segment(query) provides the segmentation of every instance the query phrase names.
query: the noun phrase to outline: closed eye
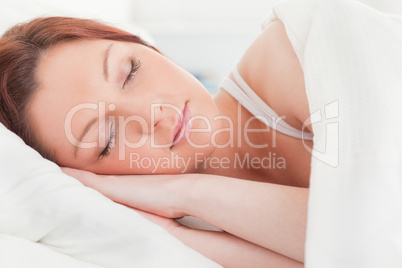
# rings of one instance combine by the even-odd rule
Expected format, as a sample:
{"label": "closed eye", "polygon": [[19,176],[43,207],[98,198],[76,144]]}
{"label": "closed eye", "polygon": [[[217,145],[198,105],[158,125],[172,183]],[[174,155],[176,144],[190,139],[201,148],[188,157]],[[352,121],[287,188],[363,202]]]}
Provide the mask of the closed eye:
{"label": "closed eye", "polygon": [[101,159],[110,155],[111,150],[115,147],[116,138],[116,134],[115,127],[114,123],[112,123],[110,129],[110,136],[108,142],[105,147],[103,151],[101,152],[99,156]]}
{"label": "closed eye", "polygon": [[122,89],[125,89],[125,87],[131,80],[134,76],[137,71],[141,65],[141,63],[139,59],[138,58],[135,58],[131,59],[131,69],[123,85]]}

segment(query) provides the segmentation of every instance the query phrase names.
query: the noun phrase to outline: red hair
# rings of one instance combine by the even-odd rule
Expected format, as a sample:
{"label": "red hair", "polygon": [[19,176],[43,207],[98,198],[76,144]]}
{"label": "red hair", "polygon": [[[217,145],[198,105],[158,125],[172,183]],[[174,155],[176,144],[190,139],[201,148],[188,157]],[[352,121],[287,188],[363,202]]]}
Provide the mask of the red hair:
{"label": "red hair", "polygon": [[34,148],[45,158],[51,159],[51,153],[41,146],[38,141],[34,136],[27,117],[27,107],[31,98],[39,86],[39,82],[36,76],[36,70],[42,54],[51,47],[61,43],[79,39],[102,39],[131,42],[141,44],[155,49],[139,37],[130,33],[121,30],[98,22],[93,20],[63,17],[47,17],[35,19],[26,23],[17,25],[8,30],[0,39],[0,122],[23,139],[26,144]]}

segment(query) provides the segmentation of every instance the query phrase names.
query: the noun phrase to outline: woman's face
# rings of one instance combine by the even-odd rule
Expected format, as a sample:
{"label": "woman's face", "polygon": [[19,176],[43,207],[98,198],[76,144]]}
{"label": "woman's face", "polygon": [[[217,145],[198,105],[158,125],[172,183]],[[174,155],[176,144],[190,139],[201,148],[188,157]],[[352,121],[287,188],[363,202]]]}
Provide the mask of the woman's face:
{"label": "woman's face", "polygon": [[139,44],[104,40],[79,40],[62,44],[49,49],[42,57],[37,70],[40,86],[30,102],[28,115],[33,125],[33,130],[38,139],[52,154],[59,165],[88,170],[96,173],[107,174],[138,174],[194,172],[201,159],[211,154],[214,150],[212,133],[219,128],[219,120],[213,120],[218,114],[217,108],[209,93],[194,77],[162,55],[150,48]]}

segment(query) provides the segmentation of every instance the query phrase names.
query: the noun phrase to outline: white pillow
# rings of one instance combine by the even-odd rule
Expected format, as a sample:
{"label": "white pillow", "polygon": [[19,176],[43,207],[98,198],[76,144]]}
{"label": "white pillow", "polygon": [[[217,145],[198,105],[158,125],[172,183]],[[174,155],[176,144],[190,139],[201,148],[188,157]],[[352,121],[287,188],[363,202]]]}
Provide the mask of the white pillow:
{"label": "white pillow", "polygon": [[0,267],[5,267],[9,268],[13,267],[18,268],[55,268],[53,267],[62,268],[101,268],[101,266],[78,260],[67,255],[58,252],[40,244],[28,240],[13,236],[2,234],[0,234]]}
{"label": "white pillow", "polygon": [[0,124],[0,233],[22,238],[34,242],[38,242],[59,252],[83,261],[108,267],[217,267],[219,266],[187,247],[164,230],[143,218],[137,213],[128,208],[113,202],[94,190],[84,186],[75,179],[64,174],[57,165],[41,157],[36,151],[24,144],[21,139]]}

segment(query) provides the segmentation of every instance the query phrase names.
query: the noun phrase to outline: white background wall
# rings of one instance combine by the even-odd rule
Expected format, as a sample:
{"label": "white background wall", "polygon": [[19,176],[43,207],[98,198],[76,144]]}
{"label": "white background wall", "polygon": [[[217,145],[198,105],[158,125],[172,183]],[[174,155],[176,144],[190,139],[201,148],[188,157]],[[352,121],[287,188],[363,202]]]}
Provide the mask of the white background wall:
{"label": "white background wall", "polygon": [[[4,32],[10,26],[37,16],[56,15],[65,15],[100,19],[129,29],[134,25],[138,25],[144,28],[150,33],[159,49],[166,55],[197,76],[213,91],[223,76],[227,75],[248,45],[259,33],[261,20],[268,14],[271,6],[279,0],[250,0],[244,1],[232,0],[96,0],[0,0],[0,32]],[[384,12],[402,14],[402,0],[360,0]]]}

